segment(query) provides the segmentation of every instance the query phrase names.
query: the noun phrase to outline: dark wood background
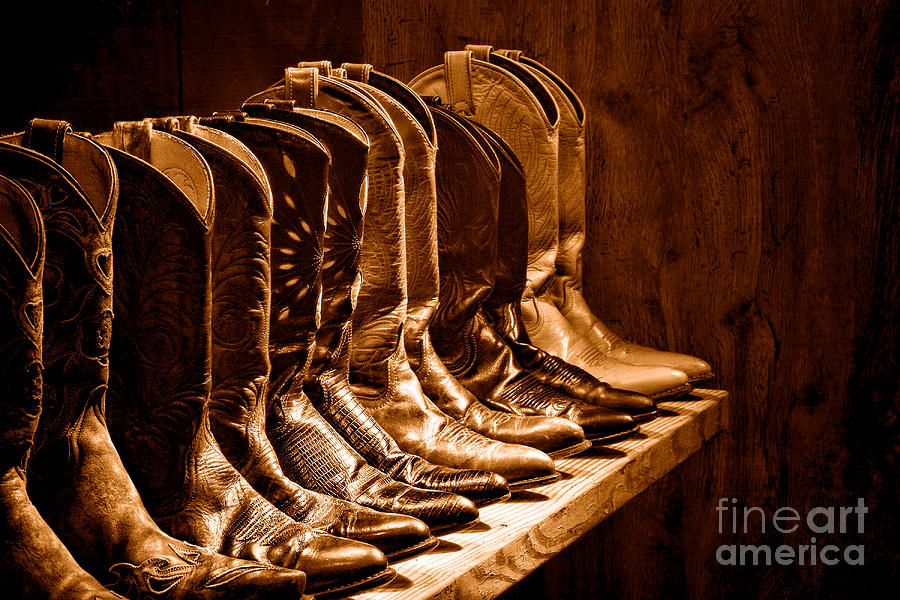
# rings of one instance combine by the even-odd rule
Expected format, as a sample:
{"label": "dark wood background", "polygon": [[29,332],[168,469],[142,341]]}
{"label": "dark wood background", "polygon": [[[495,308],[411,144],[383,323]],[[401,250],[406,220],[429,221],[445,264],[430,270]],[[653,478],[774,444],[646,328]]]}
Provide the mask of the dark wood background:
{"label": "dark wood background", "polygon": [[[509,599],[540,597],[880,597],[878,583],[898,581],[900,421],[898,417],[898,342],[900,319],[900,236],[897,195],[900,119],[900,7],[880,0],[763,1],[738,0],[480,1],[178,1],[146,2],[115,0],[60,8],[24,6],[6,9],[2,45],[4,68],[0,131],[20,129],[30,116],[66,118],[78,129],[99,131],[116,120],[234,108],[246,96],[279,78],[283,67],[302,58],[368,62],[404,80],[441,60],[442,52],[472,42],[522,49],[562,75],[585,100],[589,117],[588,239],[585,272],[588,298],[614,328],[643,343],[690,352],[710,359],[733,399],[731,430],[508,594]],[[865,535],[819,536],[818,543],[866,543],[865,567],[721,567],[714,552],[722,543],[809,543],[804,535],[719,535],[714,507],[720,496],[767,508],[851,505],[861,496],[870,508]]]}

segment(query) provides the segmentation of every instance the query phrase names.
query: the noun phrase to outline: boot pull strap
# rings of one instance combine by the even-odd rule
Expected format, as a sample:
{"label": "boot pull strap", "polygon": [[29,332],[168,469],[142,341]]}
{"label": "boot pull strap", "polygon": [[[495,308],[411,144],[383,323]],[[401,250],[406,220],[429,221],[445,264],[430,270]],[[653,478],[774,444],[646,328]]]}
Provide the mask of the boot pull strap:
{"label": "boot pull strap", "polygon": [[327,60],[321,60],[319,61],[299,61],[296,66],[299,68],[314,68],[319,70],[322,75],[327,76],[332,76],[332,70],[333,70],[331,61]]}
{"label": "boot pull strap", "polygon": [[73,131],[71,126],[67,121],[43,119],[36,118],[30,121],[26,130],[23,145],[48,157],[61,165],[65,135]]}
{"label": "boot pull strap", "polygon": [[347,73],[347,79],[364,83],[369,83],[369,76],[374,67],[370,64],[360,63],[342,63],[341,68],[345,69]]}
{"label": "boot pull strap", "polygon": [[150,119],[146,119],[142,121],[120,121],[115,123],[113,129],[113,146],[147,162],[150,162],[151,153],[150,148],[153,125]]}
{"label": "boot pull strap", "polygon": [[169,116],[158,118],[145,118],[144,121],[150,121],[152,128],[169,132],[181,130],[190,133],[193,131],[195,125],[199,123],[198,117],[194,116]]}
{"label": "boot pull strap", "polygon": [[498,54],[516,62],[519,62],[523,52],[520,50],[500,49],[495,51]]}
{"label": "boot pull strap", "polygon": [[449,51],[444,54],[444,75],[448,97],[446,101],[455,112],[473,115],[475,111],[471,80],[471,68],[472,52],[467,50],[461,51]]}
{"label": "boot pull strap", "polygon": [[284,90],[285,100],[293,100],[296,106],[302,108],[315,108],[317,100],[319,83],[318,79],[319,75],[319,69],[314,67],[288,67],[285,71],[285,83]]}
{"label": "boot pull strap", "polygon": [[472,52],[473,58],[486,62],[489,62],[493,47],[489,45],[467,44],[464,49]]}

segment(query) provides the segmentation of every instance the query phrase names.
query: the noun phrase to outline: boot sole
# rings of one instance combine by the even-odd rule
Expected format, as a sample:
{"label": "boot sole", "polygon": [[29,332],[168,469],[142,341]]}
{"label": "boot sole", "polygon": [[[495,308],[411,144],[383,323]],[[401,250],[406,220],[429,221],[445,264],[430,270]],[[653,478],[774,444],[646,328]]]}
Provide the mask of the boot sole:
{"label": "boot sole", "polygon": [[432,526],[428,525],[433,534],[434,533],[447,533],[464,531],[473,527],[480,522],[480,518],[476,516],[476,518],[468,522],[460,524],[452,524]]}
{"label": "boot sole", "polygon": [[344,584],[323,590],[307,589],[305,593],[310,595],[319,600],[344,597],[357,592],[370,589],[385,584],[394,579],[397,572],[390,568],[387,568],[380,572],[360,580],[348,584]]}
{"label": "boot sole", "polygon": [[391,563],[396,562],[427,553],[435,548],[441,541],[436,537],[432,536],[427,539],[419,543],[409,547],[397,550],[389,554],[386,553],[386,557]]}
{"label": "boot sole", "polygon": [[[492,498],[475,499],[467,496],[477,507],[481,507],[490,505],[502,502],[507,500],[511,498],[511,491],[507,491],[503,496]],[[512,490],[512,484],[509,484],[509,490]],[[460,494],[464,496],[466,494]]]}
{"label": "boot sole", "polygon": [[644,413],[638,414],[637,415],[633,414],[631,416],[635,423],[643,423],[648,422],[656,418],[659,414],[659,410],[653,409],[655,410]]}
{"label": "boot sole", "polygon": [[637,426],[632,429],[617,433],[603,436],[588,438],[589,440],[594,446],[607,444],[619,441],[627,438],[639,433],[640,427]]}
{"label": "boot sole", "polygon": [[683,385],[663,391],[651,396],[651,399],[658,401],[665,400],[673,400],[684,396],[693,390],[693,385],[686,383]]}
{"label": "boot sole", "polygon": [[558,471],[550,474],[531,478],[512,481],[508,482],[511,492],[524,490],[532,488],[539,487],[558,481],[560,477]]}
{"label": "boot sole", "polygon": [[689,383],[696,387],[697,384],[704,383],[712,381],[715,377],[715,373],[711,372],[689,379]]}
{"label": "boot sole", "polygon": [[549,452],[544,452],[550,457],[555,460],[562,459],[578,454],[585,451],[591,447],[591,442],[587,440],[583,440],[573,445]]}

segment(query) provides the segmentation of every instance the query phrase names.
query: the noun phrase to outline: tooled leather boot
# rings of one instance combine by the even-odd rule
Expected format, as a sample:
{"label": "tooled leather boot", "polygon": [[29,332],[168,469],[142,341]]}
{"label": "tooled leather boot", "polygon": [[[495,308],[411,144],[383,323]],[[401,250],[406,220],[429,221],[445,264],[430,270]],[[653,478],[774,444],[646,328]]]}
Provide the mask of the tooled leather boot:
{"label": "tooled leather boot", "polygon": [[580,425],[591,442],[609,441],[635,432],[637,427],[628,415],[600,407],[591,406],[543,384],[519,364],[505,340],[491,327],[480,305],[492,291],[497,248],[498,200],[500,194],[520,193],[524,185],[521,173],[514,170],[510,162],[501,177],[499,158],[488,141],[475,125],[447,110],[434,107],[432,111],[442,148],[437,164],[441,294],[440,303],[431,327],[435,348],[449,369],[469,390],[490,406],[515,413],[563,416]]}
{"label": "tooled leather boot", "polygon": [[[401,211],[404,215],[406,288],[407,292],[406,315],[403,327],[403,343],[410,359],[409,363],[419,383],[424,378],[437,390],[449,385],[459,386],[437,357],[428,337],[428,326],[438,301],[438,278],[436,204],[434,173],[436,136],[429,112],[419,97],[401,83],[379,74],[386,91],[360,81],[352,82],[357,88],[373,97],[390,117],[403,141],[404,157],[403,177],[404,195]],[[415,385],[410,387],[406,398],[393,397],[389,402],[378,400],[379,408],[367,407],[401,444],[434,461],[449,465],[458,464],[498,473],[507,479],[513,490],[545,484],[557,478],[552,460],[537,449],[490,440],[468,429],[445,415]],[[378,221],[366,226],[377,242],[384,238],[376,229],[390,227],[390,221],[379,216]],[[381,383],[372,384],[371,380],[366,386],[369,393],[378,391]],[[383,399],[390,390],[388,386],[381,391]],[[355,72],[372,72],[370,67]],[[423,440],[431,438],[431,444],[423,444]],[[375,252],[385,254],[380,247]]]}
{"label": "tooled leather boot", "polygon": [[585,238],[585,198],[586,188],[585,145],[585,110],[580,98],[560,77],[544,65],[513,50],[501,50],[497,52],[518,62],[539,80],[553,96],[560,110],[558,195],[559,203],[559,247],[556,276],[551,291],[553,301],[563,315],[593,345],[615,360],[634,365],[665,365],[687,373],[690,384],[702,383],[712,378],[712,369],[706,361],[692,356],[645,347],[620,338],[592,313],[582,294],[582,255]]}
{"label": "tooled leather boot", "polygon": [[522,171],[516,157],[501,138],[489,130],[473,123],[494,150],[501,165],[501,189],[498,213],[504,217],[497,231],[497,250],[492,291],[482,306],[493,327],[506,341],[518,362],[541,382],[566,394],[594,405],[627,413],[637,422],[647,422],[657,414],[655,401],[641,394],[613,388],[581,369],[532,345],[521,319],[520,304],[527,272],[527,234],[528,224],[526,203],[522,178],[514,176]]}
{"label": "tooled leather boot", "polygon": [[268,353],[270,322],[270,231],[272,215],[272,194],[264,168],[255,155],[236,138],[222,131],[198,124],[194,116],[153,120],[154,126],[161,127],[189,143],[203,154],[213,170],[215,190],[215,215],[212,238],[212,341],[212,389],[210,401],[210,416],[213,433],[227,458],[244,476],[251,485],[282,512],[306,525],[336,535],[376,545],[392,560],[414,556],[434,547],[437,543],[423,522],[413,517],[380,512],[302,488],[283,474],[274,449],[265,433],[266,409],[270,366]]}
{"label": "tooled leather boot", "polygon": [[[420,392],[416,397],[415,378],[408,369],[403,370],[402,358],[395,358],[397,390],[393,390],[391,401],[375,404],[357,396],[358,389],[330,390],[327,398],[312,390],[311,397],[320,411],[367,461],[393,477],[416,486],[453,492],[469,497],[479,506],[509,497],[508,484],[501,476],[477,467],[489,464],[511,470],[522,465],[503,448],[484,448],[493,443],[464,428],[441,413]],[[292,83],[284,89],[294,98],[323,98],[322,104],[330,98],[342,102],[337,92],[352,93],[357,97],[354,118],[368,133],[374,149],[369,155],[375,159],[382,145],[389,147],[402,143],[401,129],[408,135],[416,125],[408,115],[396,115],[404,120],[396,124],[383,105],[371,95],[379,91],[355,89],[349,82],[323,77],[321,85],[313,83],[320,77],[318,68],[286,69],[286,80]],[[403,178],[397,180],[399,187],[395,189],[388,179],[369,188],[368,199],[372,218],[367,220],[368,242],[363,242],[358,264],[364,265],[368,247],[384,240],[403,241],[403,228],[384,231],[388,210],[398,210],[397,189],[402,196]],[[372,286],[386,284],[385,278],[376,279],[361,272],[360,297],[364,298],[363,306],[371,306]],[[405,296],[405,281],[399,278],[395,283],[404,287],[385,289],[385,297]],[[396,275],[397,266],[379,271],[379,275]],[[403,146],[397,147],[402,164],[406,164]],[[307,94],[302,90],[304,85],[320,91]],[[481,448],[487,459],[477,457],[476,448]],[[345,282],[336,285],[351,286],[351,281],[344,277]],[[424,459],[440,460],[441,466]],[[398,250],[389,243],[385,247],[390,250]],[[432,439],[432,443],[423,444],[422,439]],[[451,437],[457,428],[454,444]],[[393,254],[384,254],[391,261]],[[360,319],[353,314],[354,323]],[[462,447],[467,442],[472,448]]]}
{"label": "tooled leather boot", "polygon": [[[321,77],[317,104],[351,117],[366,131],[371,143],[369,170],[370,184],[368,196],[369,211],[359,264],[361,280],[357,305],[354,311],[350,374],[351,389],[357,400],[404,452],[465,470],[443,471],[443,475],[418,478],[417,485],[430,485],[464,494],[482,503],[500,500],[509,493],[507,483],[500,475],[473,468],[487,461],[477,455],[497,457],[507,470],[516,469],[522,463],[496,443],[468,430],[439,411],[424,394],[406,359],[401,329],[405,319],[406,295],[404,196],[403,170],[405,161],[402,135],[397,126],[406,130],[417,126],[399,105],[392,104],[402,119],[399,125],[392,121],[392,115],[380,104],[388,98],[376,90],[364,90],[334,78]],[[374,440],[368,427],[361,427],[359,422],[345,419],[339,431],[354,438],[352,444],[365,455],[374,451],[373,464],[394,464],[390,472],[395,474],[399,453],[384,454],[386,438]],[[316,68],[287,69],[282,97],[289,99],[316,98],[315,94],[296,92],[319,76]],[[428,469],[429,473],[445,468],[436,465]],[[343,414],[358,415],[358,411],[342,410]],[[380,102],[372,94],[381,94]]]}
{"label": "tooled leather boot", "polygon": [[523,164],[529,220],[528,271],[521,311],[531,341],[538,347],[584,369],[614,387],[640,392],[652,397],[684,393],[690,389],[685,373],[665,367],[640,367],[619,362],[593,349],[577,330],[560,314],[549,295],[558,250],[557,157],[559,110],[552,96],[538,80],[515,62],[490,52],[490,47],[479,47],[480,60],[473,58],[470,50],[445,52],[445,63],[421,73],[410,84],[419,94],[442,97],[445,103],[501,136]]}
{"label": "tooled leather boot", "polygon": [[111,426],[124,460],[155,520],[174,535],[227,554],[279,564],[307,572],[307,592],[319,595],[344,594],[383,583],[393,576],[382,553],[373,546],[316,531],[289,518],[258,494],[222,454],[210,430],[208,402],[211,382],[211,234],[214,206],[212,174],[206,161],[191,146],[145,122],[117,123],[113,131],[98,137],[116,161],[123,185],[114,238],[117,318],[110,355]]}
{"label": "tooled leather boot", "polygon": [[39,598],[57,600],[113,600],[121,597],[109,591],[80,567],[28,498],[26,491],[26,467],[41,409],[42,280],[45,238],[40,213],[31,196],[17,183],[0,174],[0,332],[0,468],[0,550],[4,559],[0,569],[0,582],[6,595],[15,598]]}
{"label": "tooled leather boot", "polygon": [[405,453],[357,401],[349,386],[349,339],[353,307],[350,295],[358,270],[359,251],[363,220],[362,205],[365,201],[366,154],[347,142],[355,137],[346,130],[349,123],[339,124],[340,116],[312,109],[283,110],[270,105],[245,105],[245,110],[303,127],[329,146],[332,160],[328,198],[328,223],[324,237],[322,277],[322,306],[314,353],[304,383],[306,393],[318,410],[351,444],[368,462],[397,480],[428,489],[443,489],[467,496],[479,505],[501,499],[509,493],[504,482],[501,486],[485,486],[482,479],[495,480],[493,475],[465,472],[432,465],[420,457]]}
{"label": "tooled leather boot", "polygon": [[[417,327],[407,330],[405,340],[410,364],[417,376],[425,393],[442,412],[456,419],[470,429],[490,438],[505,442],[525,445],[551,452],[566,452],[584,443],[583,431],[569,420],[554,417],[520,416],[490,409],[483,404],[451,375],[432,348],[429,330]],[[372,69],[371,65],[346,63],[341,66],[348,72],[350,78],[366,82],[389,94],[397,90],[401,96],[407,88],[395,80]],[[405,107],[423,124],[432,118],[419,115],[417,109],[423,105],[407,103]]]}
{"label": "tooled leather boot", "polygon": [[[437,204],[434,174],[435,149],[437,145],[436,130],[429,110],[421,98],[399,81],[373,70],[371,65],[343,64],[351,77],[388,96],[385,106],[396,100],[414,118],[416,127],[407,128],[420,133],[404,141],[407,159],[404,170],[407,246],[407,316],[404,327],[404,340],[409,362],[425,393],[441,411],[453,417],[469,428],[491,439],[517,444],[518,466],[515,472],[508,467],[501,471],[502,462],[495,459],[482,467],[501,473],[507,478],[513,490],[545,483],[552,476],[551,465],[546,456],[533,450],[564,451],[583,443],[583,431],[568,420],[551,417],[523,417],[489,409],[475,398],[446,368],[431,345],[429,326],[439,299],[438,249],[437,240]],[[534,447],[530,452],[523,449],[522,445]],[[403,117],[394,117],[395,123]]]}
{"label": "tooled leather boot", "polygon": [[[477,510],[472,502],[457,495],[415,489],[392,479],[365,462],[314,408],[304,391],[303,382],[308,379],[320,310],[322,250],[326,215],[326,183],[329,170],[327,150],[312,136],[299,128],[272,120],[232,116],[202,120],[237,137],[260,158],[275,194],[283,197],[275,203],[284,207],[284,219],[277,216],[273,224],[273,284],[270,347],[272,374],[267,412],[267,432],[286,476],[305,487],[379,510],[400,513],[420,518],[433,529],[459,526],[477,519]],[[286,161],[281,149],[292,148],[301,162]]]}
{"label": "tooled leather boot", "polygon": [[295,598],[304,590],[304,573],[223,556],[165,535],[149,516],[111,441],[104,417],[112,314],[113,263],[111,249],[119,180],[112,158],[95,142],[73,134],[64,122],[34,120],[26,133],[5,138],[13,145],[0,144],[2,171],[13,176],[34,195],[42,209],[47,235],[45,276],[43,283],[45,308],[43,410],[29,472],[29,496],[82,565],[111,588],[129,597],[226,599],[271,597]]}

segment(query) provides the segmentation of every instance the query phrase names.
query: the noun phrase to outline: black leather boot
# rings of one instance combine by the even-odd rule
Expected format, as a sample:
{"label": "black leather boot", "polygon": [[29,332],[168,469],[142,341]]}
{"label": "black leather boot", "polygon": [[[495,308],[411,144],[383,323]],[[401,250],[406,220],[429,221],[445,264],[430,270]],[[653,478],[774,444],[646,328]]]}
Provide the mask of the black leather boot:
{"label": "black leather boot", "polygon": [[[208,164],[191,146],[145,122],[117,123],[114,131],[97,137],[109,147],[121,177],[122,191],[114,238],[117,322],[113,330],[110,420],[115,439],[152,515],[168,532],[232,556],[248,557],[305,571],[307,575],[307,592],[319,595],[343,594],[380,584],[393,576],[381,551],[370,545],[325,534],[294,521],[261,497],[223,456],[209,428],[209,400],[211,379],[211,234],[214,208],[213,179]],[[223,154],[214,160],[228,160]]]}
{"label": "black leather boot", "polygon": [[43,226],[37,205],[25,189],[0,174],[0,333],[0,448],[0,550],[3,560],[0,570],[0,582],[6,596],[14,598],[43,598],[57,600],[114,600],[122,597],[109,591],[80,567],[28,498],[26,491],[26,467],[41,409],[42,369],[42,281],[45,241]]}
{"label": "black leather boot", "polygon": [[[396,481],[369,465],[344,441],[315,409],[303,389],[304,382],[310,379],[310,367],[320,313],[321,271],[326,213],[326,187],[329,168],[327,150],[310,134],[294,126],[267,119],[230,117],[202,121],[236,136],[260,158],[273,189],[279,191],[272,233],[273,260],[272,328],[270,334],[270,355],[272,363],[272,379],[267,417],[267,430],[285,474],[300,485],[379,510],[402,513],[422,519],[432,529],[459,526],[477,519],[477,508],[468,500],[457,495],[419,490]],[[296,157],[285,162],[283,148],[292,148]],[[283,207],[284,217],[278,216],[278,206]]]}
{"label": "black leather boot", "polygon": [[[497,211],[499,195],[520,194],[525,184],[513,161],[503,165],[488,139],[473,124],[449,111],[434,107],[433,113],[443,149],[437,164],[441,277],[441,300],[431,331],[436,350],[451,372],[471,391],[489,406],[517,414],[535,414],[567,417],[583,428],[587,439],[593,442],[609,441],[636,432],[636,426],[629,415],[588,405],[543,384],[519,364],[505,340],[491,326],[480,305],[492,291],[497,253]],[[523,223],[512,220],[508,226],[521,227]]]}
{"label": "black leather boot", "polygon": [[282,512],[306,525],[335,535],[373,544],[393,560],[418,554],[432,548],[437,542],[423,522],[412,517],[380,512],[302,488],[283,474],[274,449],[265,433],[266,409],[270,366],[268,352],[271,304],[270,233],[272,214],[272,194],[264,168],[257,157],[238,139],[220,130],[198,124],[195,117],[154,120],[155,126],[162,127],[191,144],[206,157],[214,172],[216,212],[212,240],[213,269],[212,330],[213,343],[210,412],[212,430],[225,455],[254,488]]}
{"label": "black leather boot", "polygon": [[93,141],[73,134],[64,122],[34,120],[26,133],[6,138],[12,145],[0,144],[0,170],[16,177],[41,205],[47,233],[46,267],[43,284],[46,322],[43,343],[44,369],[44,409],[29,470],[29,493],[47,521],[88,571],[113,589],[129,597],[151,595],[174,599],[199,598],[205,599],[268,598],[273,593],[282,598],[295,598],[304,590],[304,573],[227,557],[165,535],[148,514],[111,441],[104,414],[109,366],[113,282],[112,241],[119,187],[118,172],[108,153]]}

